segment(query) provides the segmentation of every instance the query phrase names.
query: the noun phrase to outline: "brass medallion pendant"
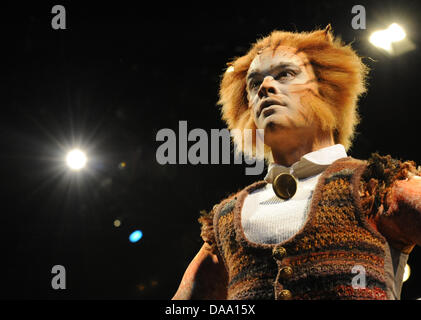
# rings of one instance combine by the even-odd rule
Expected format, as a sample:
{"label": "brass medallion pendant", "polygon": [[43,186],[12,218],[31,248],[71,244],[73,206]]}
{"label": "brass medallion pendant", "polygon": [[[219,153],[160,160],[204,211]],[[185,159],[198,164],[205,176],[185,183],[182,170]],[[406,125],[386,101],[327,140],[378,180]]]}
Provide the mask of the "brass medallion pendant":
{"label": "brass medallion pendant", "polygon": [[297,188],[298,181],[297,180],[294,176],[288,173],[282,173],[275,177],[275,178],[272,185],[274,191],[277,196],[282,199],[286,200],[291,198],[295,195]]}

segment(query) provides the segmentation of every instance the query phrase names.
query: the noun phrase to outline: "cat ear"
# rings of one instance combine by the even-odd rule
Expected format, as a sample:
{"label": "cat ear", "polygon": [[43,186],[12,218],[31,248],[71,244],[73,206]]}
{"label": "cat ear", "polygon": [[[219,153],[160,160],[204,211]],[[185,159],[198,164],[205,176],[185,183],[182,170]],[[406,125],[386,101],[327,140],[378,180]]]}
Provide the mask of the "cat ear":
{"label": "cat ear", "polygon": [[330,23],[324,28],[323,33],[325,37],[326,40],[330,42],[333,42],[332,27]]}

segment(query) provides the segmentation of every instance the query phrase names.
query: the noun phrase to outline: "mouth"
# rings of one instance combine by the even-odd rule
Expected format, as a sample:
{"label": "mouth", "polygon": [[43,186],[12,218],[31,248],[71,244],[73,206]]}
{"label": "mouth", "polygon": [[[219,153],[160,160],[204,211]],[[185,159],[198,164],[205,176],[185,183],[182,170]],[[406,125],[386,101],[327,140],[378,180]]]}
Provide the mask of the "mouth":
{"label": "mouth", "polygon": [[273,99],[267,99],[263,101],[262,101],[258,110],[257,117],[261,117],[260,116],[264,110],[265,109],[271,106],[276,105],[282,106],[286,106],[285,103],[282,103],[277,100]]}

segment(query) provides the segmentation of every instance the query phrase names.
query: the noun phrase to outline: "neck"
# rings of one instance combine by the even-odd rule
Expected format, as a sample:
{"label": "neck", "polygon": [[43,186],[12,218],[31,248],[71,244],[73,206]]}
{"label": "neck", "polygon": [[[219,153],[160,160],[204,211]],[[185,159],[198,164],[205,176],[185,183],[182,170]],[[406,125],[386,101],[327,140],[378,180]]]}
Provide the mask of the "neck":
{"label": "neck", "polygon": [[334,145],[334,140],[331,132],[323,134],[316,135],[307,139],[289,139],[288,143],[284,143],[281,145],[272,146],[271,148],[274,161],[277,164],[289,167],[296,162],[299,161],[302,156],[308,153],[327,147]]}

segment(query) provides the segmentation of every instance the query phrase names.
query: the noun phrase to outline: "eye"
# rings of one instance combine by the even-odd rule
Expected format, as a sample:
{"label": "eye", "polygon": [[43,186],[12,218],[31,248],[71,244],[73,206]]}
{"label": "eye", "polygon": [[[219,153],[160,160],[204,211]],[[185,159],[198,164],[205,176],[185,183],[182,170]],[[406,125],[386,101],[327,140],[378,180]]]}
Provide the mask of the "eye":
{"label": "eye", "polygon": [[259,87],[260,87],[261,83],[261,81],[253,80],[252,79],[249,83],[249,88],[251,89],[255,89]]}
{"label": "eye", "polygon": [[284,70],[277,75],[276,79],[278,80],[285,81],[293,79],[296,75],[296,73],[292,70]]}

